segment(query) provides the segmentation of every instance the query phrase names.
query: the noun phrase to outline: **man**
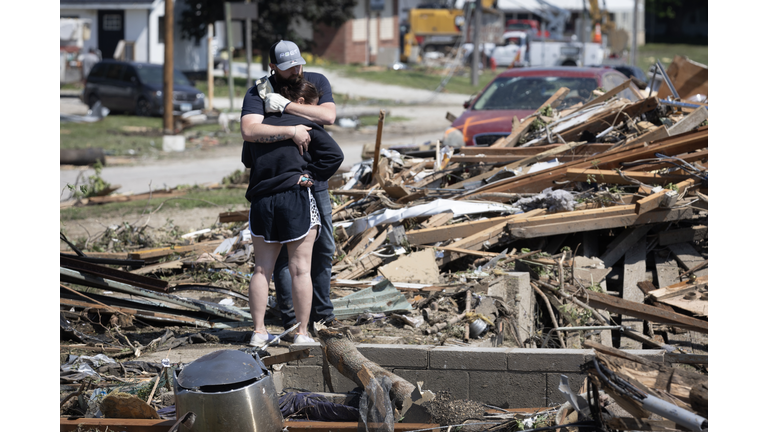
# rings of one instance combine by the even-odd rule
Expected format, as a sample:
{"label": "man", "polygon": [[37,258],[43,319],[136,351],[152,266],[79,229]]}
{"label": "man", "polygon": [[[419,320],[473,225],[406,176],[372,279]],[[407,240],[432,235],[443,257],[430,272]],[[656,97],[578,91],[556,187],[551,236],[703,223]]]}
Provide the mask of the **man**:
{"label": "man", "polygon": [[[270,47],[270,75],[261,78],[249,89],[244,98],[241,116],[241,134],[244,140],[244,147],[250,145],[264,145],[291,138],[302,155],[310,145],[309,126],[278,126],[262,124],[265,113],[284,112],[303,117],[321,126],[335,123],[336,113],[330,83],[323,74],[303,71],[304,60],[297,45],[290,41],[281,40]],[[326,182],[315,181],[312,190],[321,218],[321,231],[312,251],[311,277],[313,284],[313,296],[309,327],[313,331],[313,323],[320,321],[332,326],[336,323],[330,296],[331,263],[335,248],[332,221],[332,210]],[[283,247],[274,268],[274,277],[277,301],[281,314],[283,325],[286,329],[296,323],[292,302],[290,274],[288,268],[287,249]],[[278,93],[281,87],[302,78],[312,83],[322,93],[318,105],[304,105],[291,102]]]}
{"label": "man", "polygon": [[84,83],[94,65],[100,61],[99,57],[96,53],[94,48],[90,48],[88,52],[82,56],[81,62],[82,70],[82,79]]}

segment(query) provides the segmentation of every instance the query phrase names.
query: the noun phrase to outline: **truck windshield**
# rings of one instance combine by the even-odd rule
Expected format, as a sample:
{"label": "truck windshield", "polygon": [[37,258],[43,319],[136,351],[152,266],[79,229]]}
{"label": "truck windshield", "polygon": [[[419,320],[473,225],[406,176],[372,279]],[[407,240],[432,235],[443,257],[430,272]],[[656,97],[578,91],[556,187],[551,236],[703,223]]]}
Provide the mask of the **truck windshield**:
{"label": "truck windshield", "polygon": [[[163,86],[163,66],[142,66],[136,68],[142,83],[150,85]],[[174,82],[174,85],[182,85],[191,86],[190,81],[180,71],[174,70],[173,78]]]}
{"label": "truck windshield", "polygon": [[562,87],[567,87],[570,91],[560,108],[568,107],[579,102],[586,102],[592,91],[597,88],[597,81],[593,78],[553,77],[500,77],[493,81],[478,99],[472,108],[474,110],[536,110],[550,97]]}

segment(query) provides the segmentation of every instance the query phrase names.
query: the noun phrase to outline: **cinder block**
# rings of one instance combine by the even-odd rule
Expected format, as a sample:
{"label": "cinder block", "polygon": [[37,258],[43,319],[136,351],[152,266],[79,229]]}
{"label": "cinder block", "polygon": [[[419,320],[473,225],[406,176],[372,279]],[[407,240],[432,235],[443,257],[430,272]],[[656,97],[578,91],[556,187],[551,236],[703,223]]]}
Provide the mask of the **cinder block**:
{"label": "cinder block", "polygon": [[581,372],[581,366],[587,361],[587,355],[593,354],[591,350],[577,349],[546,349],[524,348],[515,348],[508,351],[507,356],[507,364],[508,370],[512,371],[551,372]]}
{"label": "cinder block", "polygon": [[583,384],[587,374],[571,373],[548,373],[546,376],[547,383],[546,387],[547,393],[547,406],[559,405],[567,401],[566,397],[559,389],[561,375],[567,376],[569,381],[570,387],[574,394],[578,395]]}
{"label": "cinder block", "polygon": [[471,371],[469,375],[469,399],[503,408],[530,408],[547,406],[546,387],[546,374],[536,373],[490,372]]}
{"label": "cinder block", "polygon": [[296,345],[298,344],[291,344],[289,348],[290,352],[302,350],[310,347],[310,357],[290,362],[291,365],[299,366],[322,365],[323,361],[323,355],[322,348],[319,342],[313,343]]}
{"label": "cinder block", "polygon": [[480,349],[476,348],[454,347],[435,347],[430,351],[429,368],[436,370],[444,369],[457,370],[507,370],[507,352],[510,350],[506,348],[484,348]]}
{"label": "cinder block", "polygon": [[363,356],[385,368],[428,369],[429,353],[433,346],[402,345],[390,344],[383,345],[375,344],[358,344],[357,349]]}
{"label": "cinder block", "polygon": [[[333,366],[329,365],[330,372],[332,385],[333,387],[332,391],[335,393],[346,393],[358,387],[356,383],[343,375]],[[325,392],[331,392],[331,387],[325,382]],[[321,372],[321,381],[322,379],[322,369]]]}
{"label": "cinder block", "polygon": [[176,152],[180,152],[185,150],[185,137],[182,135],[163,135],[163,141],[162,148],[164,152],[170,152],[174,151]]}
{"label": "cinder block", "polygon": [[445,391],[449,392],[453,399],[467,399],[469,396],[469,375],[467,371],[439,370],[418,370],[394,369],[393,373],[408,381],[414,385],[419,381],[423,382],[422,390],[431,390],[432,392]]}
{"label": "cinder block", "polygon": [[322,366],[295,366],[286,364],[279,371],[282,375],[282,389],[293,389],[305,391],[318,392],[325,391],[322,374]]}

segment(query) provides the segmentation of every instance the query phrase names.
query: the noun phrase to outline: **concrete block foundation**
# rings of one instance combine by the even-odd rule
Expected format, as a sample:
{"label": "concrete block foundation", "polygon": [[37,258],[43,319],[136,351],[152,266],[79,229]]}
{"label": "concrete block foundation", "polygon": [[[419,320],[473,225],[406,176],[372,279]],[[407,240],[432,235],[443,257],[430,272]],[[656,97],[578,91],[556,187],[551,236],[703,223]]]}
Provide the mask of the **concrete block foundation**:
{"label": "concrete block foundation", "polygon": [[[422,390],[448,391],[453,399],[468,399],[503,408],[528,408],[558,405],[566,401],[559,389],[560,375],[567,375],[573,393],[578,393],[586,377],[582,369],[583,365],[594,358],[594,351],[577,349],[493,348],[359,344],[356,348],[368,359],[414,384],[423,380]],[[328,392],[332,390],[323,382],[322,369],[322,354],[320,343],[310,344],[313,357],[286,364],[275,372],[275,382],[278,391],[289,388],[318,392]],[[356,383],[343,376],[331,365],[331,376],[334,392],[339,393],[349,392],[356,387]],[[629,353],[657,362],[664,362],[664,350],[630,350]],[[303,349],[309,345],[303,345],[295,349]]]}

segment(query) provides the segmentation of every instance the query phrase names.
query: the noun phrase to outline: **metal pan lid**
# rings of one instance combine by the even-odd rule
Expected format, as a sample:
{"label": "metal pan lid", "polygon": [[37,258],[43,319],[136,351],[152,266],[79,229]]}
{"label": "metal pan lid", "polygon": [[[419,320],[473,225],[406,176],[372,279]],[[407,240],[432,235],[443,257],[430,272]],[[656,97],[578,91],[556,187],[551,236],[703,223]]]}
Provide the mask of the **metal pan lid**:
{"label": "metal pan lid", "polygon": [[207,354],[186,365],[178,375],[178,383],[181,387],[189,389],[211,386],[230,385],[260,378],[268,371],[259,358],[238,350],[219,350]]}

